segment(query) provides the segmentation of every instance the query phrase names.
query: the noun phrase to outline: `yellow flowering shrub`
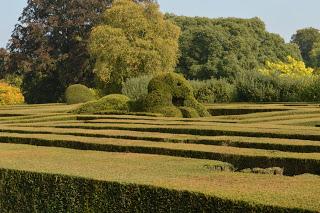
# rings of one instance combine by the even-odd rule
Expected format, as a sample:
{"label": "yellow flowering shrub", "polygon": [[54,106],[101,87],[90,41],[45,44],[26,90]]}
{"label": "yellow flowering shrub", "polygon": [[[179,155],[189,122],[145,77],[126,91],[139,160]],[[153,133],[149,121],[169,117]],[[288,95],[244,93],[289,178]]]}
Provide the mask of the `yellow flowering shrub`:
{"label": "yellow flowering shrub", "polygon": [[9,85],[9,84],[2,82],[0,82],[0,105],[11,105],[20,104],[24,103],[24,98],[19,88],[14,87]]}
{"label": "yellow flowering shrub", "polygon": [[268,75],[290,76],[292,77],[311,76],[312,76],[314,72],[315,71],[311,68],[306,67],[305,63],[302,61],[297,60],[290,56],[288,56],[286,62],[279,62],[275,63],[268,61],[266,62],[266,66],[262,69],[260,70],[263,74]]}

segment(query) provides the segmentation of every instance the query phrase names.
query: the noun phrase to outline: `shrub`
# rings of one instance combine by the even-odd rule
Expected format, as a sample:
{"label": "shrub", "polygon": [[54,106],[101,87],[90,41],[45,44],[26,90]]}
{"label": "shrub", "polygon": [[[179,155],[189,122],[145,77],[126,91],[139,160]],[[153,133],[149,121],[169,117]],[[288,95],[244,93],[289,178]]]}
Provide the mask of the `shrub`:
{"label": "shrub", "polygon": [[188,107],[181,107],[179,108],[184,118],[195,118],[200,117],[198,113],[194,108]]}
{"label": "shrub", "polygon": [[9,84],[1,82],[0,85],[0,105],[11,105],[20,104],[24,103],[24,97],[21,92],[20,89],[9,85]]}
{"label": "shrub", "polygon": [[[171,113],[164,113],[165,116],[172,116],[174,115],[178,117],[182,116],[182,114],[178,107],[187,107],[194,108],[198,113],[201,117],[209,116],[209,114],[205,107],[196,100],[193,94],[193,90],[191,86],[187,80],[182,76],[178,74],[174,73],[169,73],[165,74],[162,74],[155,77],[151,80],[148,86],[148,94],[145,100],[144,106],[145,110],[151,112],[160,113],[163,111],[163,107]],[[180,113],[177,112],[180,111]]]}
{"label": "shrub", "polygon": [[83,85],[79,84],[75,84],[68,87],[65,93],[65,96],[67,104],[74,104],[83,103],[96,100],[96,96],[94,91]]}
{"label": "shrub", "polygon": [[279,99],[279,91],[274,84],[273,78],[269,76],[265,76],[259,73],[251,72],[253,73],[246,73],[239,75],[236,81],[237,99],[237,101],[254,102],[271,102],[278,101]]}
{"label": "shrub", "polygon": [[129,105],[130,99],[126,96],[119,94],[113,94],[104,97],[96,101],[87,102],[74,111],[74,112],[79,114],[84,113],[94,113],[106,111],[121,111],[128,112],[129,110]]}
{"label": "shrub", "polygon": [[313,80],[313,76],[306,76],[296,77],[289,76],[285,77],[276,77],[273,79],[274,83],[279,91],[279,101],[286,102],[292,102],[309,101],[313,101],[307,96],[306,96],[308,85],[312,84]]}
{"label": "shrub", "polygon": [[312,80],[312,82],[310,82],[307,84],[306,85],[303,95],[308,101],[315,102],[319,102],[320,100],[320,76],[315,76]]}
{"label": "shrub", "polygon": [[203,103],[218,103],[231,102],[234,100],[235,92],[235,87],[224,79],[216,80],[218,79],[210,79],[212,80],[201,81],[197,81],[195,80],[190,82],[194,90],[194,94],[197,100]]}
{"label": "shrub", "polygon": [[183,113],[181,112],[179,108],[172,106],[166,106],[162,107],[158,106],[160,107],[154,107],[152,110],[153,113],[159,113],[166,117],[181,117],[181,118],[183,117]]}
{"label": "shrub", "polygon": [[144,99],[147,96],[148,92],[148,85],[150,81],[153,77],[152,75],[145,75],[140,77],[132,78],[129,79],[123,84],[122,89],[122,94],[128,96],[131,100],[135,101]]}
{"label": "shrub", "polygon": [[22,76],[17,75],[13,74],[7,74],[4,78],[4,82],[5,82],[12,86],[19,88],[21,88],[23,80]]}

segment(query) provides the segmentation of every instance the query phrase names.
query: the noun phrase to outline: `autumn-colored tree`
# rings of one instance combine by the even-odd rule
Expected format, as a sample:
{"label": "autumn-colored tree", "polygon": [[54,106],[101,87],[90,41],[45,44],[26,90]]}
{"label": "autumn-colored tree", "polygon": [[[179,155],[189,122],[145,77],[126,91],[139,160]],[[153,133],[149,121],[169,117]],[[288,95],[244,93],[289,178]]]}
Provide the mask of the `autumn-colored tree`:
{"label": "autumn-colored tree", "polygon": [[290,56],[288,56],[286,62],[278,62],[276,63],[268,61],[267,60],[265,68],[261,69],[260,71],[264,74],[269,75],[273,75],[286,77],[288,76],[293,77],[310,76],[312,75],[314,70],[311,68],[307,68],[304,62],[296,60]]}
{"label": "autumn-colored tree", "polygon": [[14,87],[6,83],[1,81],[0,84],[0,105],[11,105],[20,104],[24,103],[24,98],[19,88]]}
{"label": "autumn-colored tree", "polygon": [[165,20],[163,15],[159,10],[159,6],[154,3],[135,4],[132,0],[116,0],[113,4],[112,8],[106,11],[101,25],[95,27],[92,31],[89,47],[90,52],[96,60],[95,69],[95,73],[98,81],[107,92],[121,92],[122,83],[128,78],[140,75],[173,71],[177,62],[178,44],[180,29],[170,21]]}

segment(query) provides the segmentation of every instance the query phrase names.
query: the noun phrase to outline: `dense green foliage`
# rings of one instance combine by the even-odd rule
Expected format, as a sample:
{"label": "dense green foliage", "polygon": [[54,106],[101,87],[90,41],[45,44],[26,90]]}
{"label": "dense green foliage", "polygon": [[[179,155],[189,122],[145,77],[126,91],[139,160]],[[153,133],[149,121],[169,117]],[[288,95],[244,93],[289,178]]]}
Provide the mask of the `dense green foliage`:
{"label": "dense green foliage", "polygon": [[[94,83],[94,78],[93,69],[94,61],[89,55],[87,46],[92,27],[101,22],[101,15],[106,9],[110,7],[112,0],[80,0],[66,1],[36,0],[38,1],[28,0],[27,5],[19,19],[19,23],[16,25],[9,43],[10,59],[6,72],[24,76],[23,90],[28,103],[40,103],[57,102],[62,101],[65,90],[68,86],[77,83],[82,83],[92,86]],[[156,2],[152,0],[135,0],[135,2]]]}
{"label": "dense green foliage", "polygon": [[4,78],[6,74],[7,70],[8,62],[9,54],[6,49],[0,48],[0,78]]}
{"label": "dense green foliage", "polygon": [[236,93],[235,86],[231,84],[224,79],[217,80],[215,79],[211,79],[209,80],[200,81],[198,80],[194,80],[190,81],[194,91],[194,95],[197,100],[203,103],[218,103],[231,102],[235,100]]}
{"label": "dense green foliage", "polygon": [[129,110],[129,103],[130,99],[127,96],[118,94],[113,94],[104,97],[96,101],[87,102],[74,111],[76,113],[82,114],[91,113],[91,114],[105,111],[121,111],[128,112]]}
{"label": "dense green foliage", "polygon": [[65,97],[67,105],[68,104],[74,104],[83,103],[96,100],[96,96],[94,92],[94,91],[83,85],[79,84],[75,84],[68,87],[65,93]]}
{"label": "dense green foliage", "polygon": [[173,73],[168,73],[166,74],[162,74],[155,77],[150,81],[148,88],[148,94],[145,100],[145,104],[144,108],[150,112],[161,113],[166,116],[175,117],[182,117],[183,115],[179,108],[180,107],[187,107],[194,108],[198,113],[202,117],[208,116],[209,114],[203,105],[198,102],[194,97],[192,88],[188,81],[185,80],[183,76]]}
{"label": "dense green foliage", "polygon": [[[193,83],[195,96],[200,102],[209,103],[237,101],[319,101],[316,73],[320,73],[320,33],[318,29],[308,28],[299,30],[292,37],[292,41],[288,44],[278,35],[267,32],[264,23],[258,18],[247,19],[229,18],[212,19],[208,18],[169,15],[163,16],[155,0],[106,0],[72,1],[28,0],[28,4],[20,17],[8,46],[8,50],[0,49],[0,77],[10,84],[21,89],[27,102],[32,103],[62,102],[67,86],[80,83],[87,85],[98,90],[101,97],[106,94],[122,92],[134,101],[132,107],[136,111],[142,111],[142,101],[147,93],[148,77],[138,77],[144,75],[157,75],[174,70],[177,63],[176,71],[183,74],[188,80],[206,80],[203,82]],[[263,70],[278,72],[279,65],[285,67],[288,58],[299,65],[298,71],[310,73],[309,67],[314,68],[314,77],[282,78],[278,76],[262,76],[259,72]],[[165,111],[181,116],[177,109],[173,110],[166,107]],[[301,69],[301,57],[307,66]]]}
{"label": "dense green foliage", "polygon": [[166,189],[156,187],[133,184],[124,184],[113,182],[108,182],[58,175],[36,173],[19,171],[7,170],[1,169],[0,174],[1,187],[0,194],[0,205],[3,211],[28,212],[39,211],[45,210],[47,212],[99,212],[103,210],[107,212],[161,212],[169,210],[173,212],[208,212],[212,211],[224,213],[227,212],[277,212],[307,212],[301,209],[293,209],[261,205],[253,204],[249,204],[245,202],[219,198],[196,193]]}
{"label": "dense green foliage", "polygon": [[246,74],[241,75],[236,81],[236,101],[259,102],[319,102],[319,90],[317,85],[319,81],[319,76],[292,77],[288,76],[284,77],[276,76],[267,76],[257,72],[256,73]]}
{"label": "dense green foliage", "polygon": [[84,1],[80,0],[70,1],[62,1],[40,0],[38,1],[28,0],[28,4],[19,19],[20,23],[16,26],[11,38],[9,48],[11,53],[10,68],[10,72],[25,75],[23,88],[27,102],[32,103],[44,103],[61,101],[67,86],[79,82],[92,83],[92,64],[87,49],[87,40],[91,31],[92,26],[100,20],[100,15],[111,2],[110,0],[94,0]]}
{"label": "dense green foliage", "polygon": [[260,19],[256,18],[251,19],[221,18],[218,19],[183,17],[167,15],[169,19],[174,21],[182,30],[182,34],[180,38],[180,48],[181,56],[179,60],[178,67],[179,72],[183,73],[187,79],[209,79],[213,77],[218,78],[224,77],[231,78],[235,78],[238,73],[253,70],[263,66],[266,60],[274,61],[281,60],[285,60],[288,55],[292,56],[297,59],[301,58],[299,50],[296,45],[290,44],[286,44],[282,38],[278,35],[267,32],[264,24]]}
{"label": "dense green foliage", "polygon": [[92,30],[89,46],[90,52],[96,60],[95,69],[95,73],[100,86],[108,93],[117,92],[121,92],[122,84],[129,78],[147,74],[158,74],[162,72],[173,71],[177,63],[178,41],[180,29],[169,21],[164,19],[164,15],[161,13],[158,5],[153,3],[137,4],[129,0],[116,0],[111,8],[104,13],[102,23]]}
{"label": "dense green foliage", "polygon": [[298,30],[292,37],[292,38],[291,42],[296,44],[298,45],[302,55],[303,59],[307,66],[310,66],[314,68],[319,68],[320,64],[318,60],[320,59],[320,32],[318,29],[312,28],[306,28],[304,29]]}
{"label": "dense green foliage", "polygon": [[136,101],[144,99],[147,96],[148,92],[148,87],[150,80],[154,77],[151,75],[144,75],[146,76],[142,76],[128,79],[122,86],[122,94],[123,94],[127,96],[132,100]]}

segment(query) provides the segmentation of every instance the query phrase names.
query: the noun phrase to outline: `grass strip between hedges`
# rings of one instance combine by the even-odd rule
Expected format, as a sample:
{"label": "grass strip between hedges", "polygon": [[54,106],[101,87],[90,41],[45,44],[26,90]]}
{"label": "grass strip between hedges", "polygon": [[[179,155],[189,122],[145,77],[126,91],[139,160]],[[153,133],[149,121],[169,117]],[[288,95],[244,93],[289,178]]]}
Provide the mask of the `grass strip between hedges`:
{"label": "grass strip between hedges", "polygon": [[[128,153],[116,153],[78,150],[49,147],[40,147],[27,145],[5,144],[0,144],[0,168],[52,174],[68,175],[97,180],[125,184],[145,185],[175,190],[202,193],[209,197],[214,196],[224,200],[243,201],[253,206],[257,205],[277,206],[290,209],[299,208],[316,211],[320,209],[320,205],[318,201],[320,190],[320,176],[304,175],[293,177],[225,172],[218,172],[206,166],[224,165],[224,163],[215,161],[156,155]],[[10,198],[3,201],[23,207],[18,201],[11,197],[11,193],[18,193],[17,199],[23,202],[27,202],[27,206],[32,206],[33,202],[27,201],[50,198],[57,199],[60,204],[54,203],[53,207],[68,204],[64,198],[54,193],[53,189],[60,189],[65,192],[76,187],[72,184],[62,184],[59,180],[51,182],[44,178],[39,180],[32,178],[28,181],[23,180],[16,182],[12,175],[7,175],[5,182],[11,186],[8,191],[0,190],[3,194]],[[91,199],[99,199],[105,195],[102,191],[104,187],[90,187],[79,193],[71,193],[81,198],[71,196],[72,200],[84,206]],[[20,187],[25,190],[27,197],[21,197],[16,189]],[[32,191],[27,187],[33,184],[44,187]],[[92,191],[98,190],[99,195],[90,198],[86,197]],[[115,201],[121,202],[126,196],[121,198],[117,197]],[[0,188],[5,183],[0,179]],[[77,186],[83,186],[78,181]],[[50,202],[43,202],[44,206]],[[136,197],[142,197],[138,193]],[[40,197],[38,193],[43,193]],[[0,199],[4,197],[1,194]],[[205,206],[205,203],[200,203]]]}
{"label": "grass strip between hedges", "polygon": [[260,137],[274,138],[291,139],[311,140],[316,141],[320,141],[320,132],[315,130],[308,131],[308,130],[301,129],[294,132],[292,130],[270,129],[264,130],[261,125],[261,129],[257,128],[253,129],[247,129],[247,127],[242,127],[220,126],[203,126],[199,127],[195,126],[170,126],[162,125],[164,126],[150,125],[142,125],[136,124],[132,125],[126,124],[86,124],[76,123],[67,125],[63,124],[59,125],[53,125],[54,127],[59,128],[65,128],[69,129],[73,128],[82,129],[88,129],[101,130],[105,129],[122,130],[140,131],[155,132],[170,133],[175,134],[186,134],[206,136],[219,136],[223,135],[228,136]]}
{"label": "grass strip between hedges", "polygon": [[285,139],[263,138],[244,137],[232,136],[199,136],[183,134],[155,133],[130,131],[124,130],[91,130],[75,129],[67,130],[69,129],[49,128],[51,127],[43,128],[40,127],[36,129],[28,127],[1,127],[0,132],[5,133],[37,134],[49,134],[68,135],[89,137],[98,138],[111,138],[133,140],[144,140],[158,142],[183,143],[225,146],[244,148],[249,148],[271,150],[276,150],[288,152],[313,153],[320,152],[320,142],[316,141],[296,140]]}
{"label": "grass strip between hedges", "polygon": [[49,135],[11,134],[1,134],[1,142],[4,143],[27,144],[41,146],[61,147],[84,150],[91,150],[113,152],[119,152],[142,153],[193,158],[216,160],[230,163],[238,169],[261,167],[261,168],[276,167],[284,168],[284,174],[291,176],[305,173],[320,174],[320,154],[316,153],[295,153],[254,149],[237,148],[221,146],[212,146],[197,144],[181,144],[141,141],[114,139],[103,139],[99,138],[57,135]]}

